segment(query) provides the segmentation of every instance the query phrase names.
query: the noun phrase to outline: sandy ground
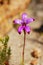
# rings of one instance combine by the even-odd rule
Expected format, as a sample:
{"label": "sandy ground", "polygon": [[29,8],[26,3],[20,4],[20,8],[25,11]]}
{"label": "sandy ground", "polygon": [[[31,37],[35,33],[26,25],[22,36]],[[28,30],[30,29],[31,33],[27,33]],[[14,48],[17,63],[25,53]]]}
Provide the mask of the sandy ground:
{"label": "sandy ground", "polygon": [[[28,35],[27,33],[26,37],[26,41],[25,52],[25,59],[24,57],[25,61],[25,65],[30,65],[31,60],[32,60],[36,59],[31,56],[31,51],[32,53],[33,49],[37,49],[37,48],[41,50],[41,55],[42,53],[41,58],[40,56],[37,60],[37,65],[43,65],[43,36],[42,35],[40,36],[41,35],[35,32],[31,31],[32,32]],[[12,28],[12,30],[8,33],[10,40],[9,38],[8,46],[12,47],[11,48],[11,56],[9,64],[12,65],[21,65],[22,54],[23,42],[23,35],[24,37],[23,33],[23,31],[21,35],[19,35],[16,29]],[[39,20],[39,22],[35,22],[29,25],[33,28],[38,28],[40,26],[41,22]],[[32,17],[33,15],[33,11],[29,10],[28,12],[27,10],[28,15]],[[40,14],[40,11],[38,11],[37,16]],[[37,21],[37,17],[36,16],[36,21]],[[23,4],[22,7],[24,4],[23,2]],[[38,18],[40,19],[39,16]],[[15,4],[15,6],[16,6],[16,5]]]}
{"label": "sandy ground", "polygon": [[[10,38],[8,45],[9,46],[11,47],[11,52],[10,65],[20,65],[21,61],[22,54],[23,42],[23,32],[20,36],[18,33],[15,29],[12,29],[10,33],[8,34]],[[31,56],[31,54],[32,50],[36,48],[39,48],[43,53],[43,36],[41,36],[36,33],[32,31],[31,32],[29,36],[27,33],[26,37],[26,41],[25,52],[25,65],[30,65],[31,60],[36,59]],[[42,57],[36,60],[38,61],[37,65],[43,65],[43,54]]]}
{"label": "sandy ground", "polygon": [[[31,56],[31,51],[32,53],[33,49],[37,49],[37,48],[41,50],[41,55],[42,53],[41,58],[38,58],[37,61],[37,65],[43,65],[43,52],[42,54],[43,50],[43,36],[42,35],[40,36],[41,35],[35,32],[31,31],[32,32],[28,35],[27,33],[26,37],[26,41],[25,52],[25,65],[30,65],[31,60],[32,60],[36,59]],[[23,42],[23,35],[24,37],[23,33],[23,31],[21,35],[18,34],[17,30],[13,28],[11,31],[11,32],[8,33],[9,37],[10,37],[8,45],[9,46],[11,47],[11,52],[10,65],[20,65],[21,63],[22,54]],[[39,20],[38,23],[36,18],[36,21],[30,24],[31,28],[38,28],[40,26],[41,22]],[[26,12],[28,13],[28,15],[32,17],[32,12],[30,11]]]}

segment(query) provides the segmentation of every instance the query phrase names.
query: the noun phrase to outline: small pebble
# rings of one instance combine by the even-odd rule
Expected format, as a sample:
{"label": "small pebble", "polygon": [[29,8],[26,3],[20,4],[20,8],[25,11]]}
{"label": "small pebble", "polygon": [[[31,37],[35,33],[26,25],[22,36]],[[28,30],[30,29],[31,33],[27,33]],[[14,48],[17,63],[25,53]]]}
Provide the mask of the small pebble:
{"label": "small pebble", "polygon": [[31,57],[38,58],[41,56],[41,50],[39,49],[34,49],[31,54],[33,56]]}
{"label": "small pebble", "polygon": [[37,65],[38,61],[37,63],[37,60],[32,60],[30,63],[30,65]]}

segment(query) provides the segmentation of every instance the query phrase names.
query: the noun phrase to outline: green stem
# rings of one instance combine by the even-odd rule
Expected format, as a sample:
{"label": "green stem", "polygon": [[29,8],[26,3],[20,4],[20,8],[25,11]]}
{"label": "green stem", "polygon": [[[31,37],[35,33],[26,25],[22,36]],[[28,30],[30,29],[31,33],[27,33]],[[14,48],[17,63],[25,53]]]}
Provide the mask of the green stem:
{"label": "green stem", "polygon": [[22,60],[23,62],[22,61],[23,65],[24,65],[24,58],[25,46],[26,34],[25,29],[24,32],[24,40],[23,49],[22,56]]}

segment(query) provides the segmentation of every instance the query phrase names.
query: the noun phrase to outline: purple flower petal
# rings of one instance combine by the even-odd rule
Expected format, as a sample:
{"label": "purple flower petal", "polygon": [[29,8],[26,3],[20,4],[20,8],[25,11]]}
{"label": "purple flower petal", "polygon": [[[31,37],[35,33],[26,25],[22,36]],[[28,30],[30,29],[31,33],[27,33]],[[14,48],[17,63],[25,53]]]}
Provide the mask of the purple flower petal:
{"label": "purple flower petal", "polygon": [[30,33],[30,28],[31,27],[27,26],[26,25],[25,30],[27,33]]}
{"label": "purple flower petal", "polygon": [[22,16],[22,20],[25,21],[25,19],[29,18],[28,17],[26,13],[23,13]]}
{"label": "purple flower petal", "polygon": [[23,26],[19,26],[18,31],[18,32],[20,35],[23,29]]}
{"label": "purple flower petal", "polygon": [[36,20],[33,18],[27,18],[26,20],[26,24],[31,23],[32,22]]}
{"label": "purple flower petal", "polygon": [[21,24],[23,21],[19,19],[16,19],[12,22],[16,24]]}

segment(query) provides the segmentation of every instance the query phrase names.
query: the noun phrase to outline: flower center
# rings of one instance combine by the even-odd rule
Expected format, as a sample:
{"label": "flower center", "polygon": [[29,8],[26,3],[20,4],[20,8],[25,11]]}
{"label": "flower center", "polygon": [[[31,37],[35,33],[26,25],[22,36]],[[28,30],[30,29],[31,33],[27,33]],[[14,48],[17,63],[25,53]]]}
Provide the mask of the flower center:
{"label": "flower center", "polygon": [[22,23],[23,29],[25,32],[26,23],[24,22]]}
{"label": "flower center", "polygon": [[26,26],[26,25],[25,21],[22,25],[22,26]]}

